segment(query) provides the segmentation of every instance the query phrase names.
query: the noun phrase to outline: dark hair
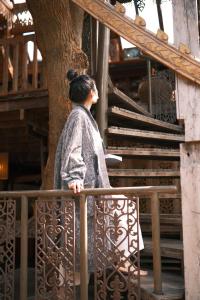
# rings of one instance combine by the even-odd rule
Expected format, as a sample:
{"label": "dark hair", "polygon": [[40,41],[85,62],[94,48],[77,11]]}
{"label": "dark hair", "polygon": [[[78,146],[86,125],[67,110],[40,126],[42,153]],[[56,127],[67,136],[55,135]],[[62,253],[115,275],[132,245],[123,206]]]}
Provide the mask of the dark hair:
{"label": "dark hair", "polygon": [[90,91],[95,89],[95,82],[90,76],[86,75],[78,75],[78,73],[72,69],[70,69],[67,73],[67,78],[70,82],[70,86],[69,95],[70,100],[76,103],[83,103],[87,98],[90,92]]}

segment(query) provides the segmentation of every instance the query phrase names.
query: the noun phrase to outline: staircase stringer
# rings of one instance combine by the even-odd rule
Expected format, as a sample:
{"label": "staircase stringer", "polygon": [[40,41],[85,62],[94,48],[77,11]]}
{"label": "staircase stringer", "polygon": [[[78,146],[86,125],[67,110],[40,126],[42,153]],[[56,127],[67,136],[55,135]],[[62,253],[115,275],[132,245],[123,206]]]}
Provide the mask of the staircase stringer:
{"label": "staircase stringer", "polygon": [[99,21],[137,47],[142,51],[154,59],[165,65],[172,70],[195,83],[200,84],[200,63],[196,59],[191,56],[188,48],[185,45],[181,44],[178,50],[174,45],[168,43],[166,39],[167,35],[163,32],[156,35],[145,28],[144,22],[138,22],[128,17],[121,13],[108,3],[101,0],[71,0]]}

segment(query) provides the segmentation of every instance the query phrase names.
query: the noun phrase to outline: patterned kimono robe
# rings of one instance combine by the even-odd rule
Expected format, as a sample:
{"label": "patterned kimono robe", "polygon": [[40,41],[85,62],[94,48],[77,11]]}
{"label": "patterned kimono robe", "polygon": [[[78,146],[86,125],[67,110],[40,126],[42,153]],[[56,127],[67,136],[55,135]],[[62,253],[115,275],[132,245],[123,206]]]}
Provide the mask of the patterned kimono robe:
{"label": "patterned kimono robe", "polygon": [[82,181],[85,187],[103,187],[108,188],[110,185],[106,166],[103,146],[101,137],[95,120],[89,110],[81,105],[79,105],[74,108],[70,114],[62,132],[58,145],[56,155],[55,168],[54,187],[57,189],[61,188],[68,189],[68,184],[78,180]]}
{"label": "patterned kimono robe", "polygon": [[[109,188],[110,186],[104,154],[104,150],[101,137],[98,128],[97,124],[89,110],[81,105],[77,105],[71,112],[67,120],[60,137],[57,148],[55,161],[54,184],[54,189],[68,189],[68,184],[78,180],[82,181],[85,188],[93,188],[98,187]],[[89,261],[88,263],[89,271],[93,271],[93,238],[94,234],[93,213],[93,198],[88,196],[88,255]],[[79,203],[75,200],[76,206],[76,268],[79,269],[80,245],[80,218]]]}

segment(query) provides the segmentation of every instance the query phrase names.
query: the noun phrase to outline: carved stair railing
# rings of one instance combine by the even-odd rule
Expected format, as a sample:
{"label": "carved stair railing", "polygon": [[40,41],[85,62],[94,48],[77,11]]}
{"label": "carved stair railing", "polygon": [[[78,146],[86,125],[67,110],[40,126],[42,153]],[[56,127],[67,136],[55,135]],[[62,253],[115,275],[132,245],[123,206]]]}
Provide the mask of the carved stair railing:
{"label": "carved stair railing", "polygon": [[200,62],[190,55],[190,50],[185,44],[180,44],[178,49],[173,45],[168,43],[168,35],[159,29],[156,35],[145,28],[145,20],[138,16],[134,20],[126,16],[125,15],[125,8],[119,4],[114,7],[107,2],[100,0],[71,0],[95,18],[112,30],[133,44],[146,54],[173,70],[177,73],[194,82],[200,84]]}

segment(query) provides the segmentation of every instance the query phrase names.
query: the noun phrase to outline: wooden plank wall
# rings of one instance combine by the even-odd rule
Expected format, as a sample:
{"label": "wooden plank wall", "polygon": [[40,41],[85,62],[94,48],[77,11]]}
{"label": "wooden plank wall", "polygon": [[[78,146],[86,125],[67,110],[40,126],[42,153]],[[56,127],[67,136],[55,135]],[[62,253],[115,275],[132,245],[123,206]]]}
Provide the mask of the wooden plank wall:
{"label": "wooden plank wall", "polygon": [[[177,79],[177,115],[178,119],[184,120],[185,126],[185,143],[181,145],[181,178],[182,200],[183,231],[184,253],[185,290],[185,300],[195,300],[200,299],[200,86],[193,84],[187,80],[179,77]],[[181,41],[189,46],[193,55],[199,57],[199,39],[197,9],[197,0],[178,0],[173,2],[174,24],[175,42],[177,46]]]}

